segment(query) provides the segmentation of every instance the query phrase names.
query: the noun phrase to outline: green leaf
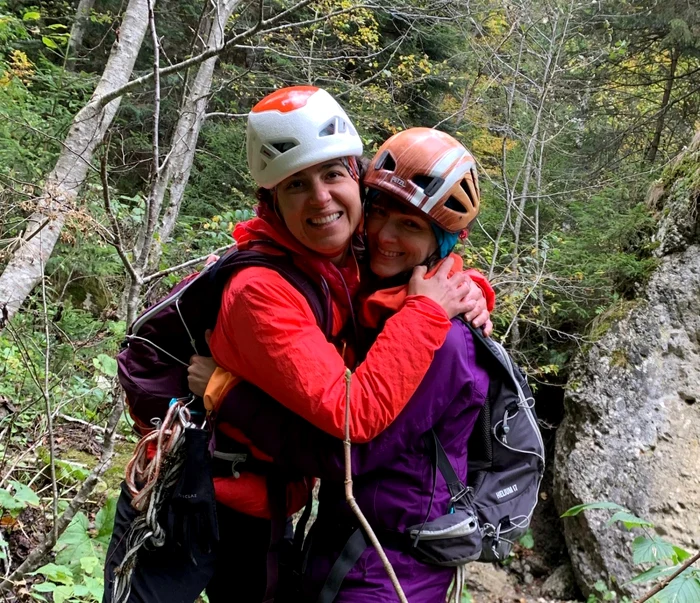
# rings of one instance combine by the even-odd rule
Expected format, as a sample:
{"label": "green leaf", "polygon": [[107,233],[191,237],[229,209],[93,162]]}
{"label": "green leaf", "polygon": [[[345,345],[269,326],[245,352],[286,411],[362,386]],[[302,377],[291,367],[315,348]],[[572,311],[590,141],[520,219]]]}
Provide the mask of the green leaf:
{"label": "green leaf", "polygon": [[116,513],[117,501],[117,497],[109,497],[104,505],[97,514],[95,518],[95,527],[97,531],[97,535],[94,537],[99,541],[108,546],[111,538]]}
{"label": "green leaf", "polygon": [[568,517],[575,516],[584,511],[602,509],[609,509],[617,511],[627,512],[627,509],[615,503],[604,501],[602,502],[586,503],[574,506],[569,509],[562,514],[561,517]]}
{"label": "green leaf", "polygon": [[41,14],[39,12],[35,11],[29,11],[23,14],[23,21],[39,20],[41,18]]}
{"label": "green leaf", "polygon": [[678,565],[671,566],[657,565],[639,574],[631,579],[629,583],[635,584],[648,582],[662,578],[672,574],[678,569]]}
{"label": "green leaf", "polygon": [[626,511],[618,511],[607,522],[608,525],[619,521],[623,524],[625,528],[630,529],[634,527],[653,527],[653,523],[638,517]]}
{"label": "green leaf", "polygon": [[529,528],[526,533],[518,540],[520,544],[527,549],[532,549],[535,543],[532,532]]}
{"label": "green leaf", "polygon": [[101,561],[97,558],[93,556],[89,557],[84,557],[80,559],[80,565],[82,569],[85,574],[92,574],[96,568],[102,565]]}
{"label": "green leaf", "polygon": [[42,41],[45,46],[52,49],[59,49],[59,47],[51,38],[46,36],[42,36]]}
{"label": "green leaf", "polygon": [[105,354],[98,354],[96,358],[93,359],[93,363],[96,368],[104,374],[110,377],[115,377],[117,374],[117,360]]}
{"label": "green leaf", "polygon": [[103,577],[101,572],[98,571],[99,577],[87,576],[84,577],[84,582],[90,593],[95,600],[96,601],[102,601],[103,597],[104,591]]}
{"label": "green leaf", "polygon": [[32,589],[39,593],[51,593],[56,589],[56,585],[52,582],[40,582],[37,584],[32,584]]}
{"label": "green leaf", "polygon": [[690,553],[684,549],[675,545],[673,545],[674,550],[676,554],[676,558],[679,563],[681,563],[691,557]]}
{"label": "green leaf", "polygon": [[700,600],[700,579],[697,570],[693,570],[692,568],[688,568],[672,581],[670,582],[668,586],[657,594],[655,600],[661,603],[698,603]]}
{"label": "green leaf", "polygon": [[72,585],[74,579],[72,571],[67,566],[53,563],[48,563],[30,574],[31,575],[41,574],[41,575],[55,583],[59,583],[65,585]]}
{"label": "green leaf", "polygon": [[57,586],[57,585],[52,582],[43,582],[41,583],[36,583],[32,585],[32,590],[39,592],[53,592]]}
{"label": "green leaf", "polygon": [[0,489],[0,509],[8,512],[12,515],[15,516],[23,509],[27,506],[26,503],[21,502],[16,499],[8,490],[4,489]]}
{"label": "green leaf", "polygon": [[75,516],[66,530],[59,539],[55,548],[57,552],[56,557],[56,562],[65,564],[70,567],[79,567],[81,558],[92,557],[99,559],[104,559],[106,550],[106,545],[91,537],[88,531],[89,527],[87,517],[81,512]]}
{"label": "green leaf", "polygon": [[650,563],[657,564],[661,561],[668,559],[672,559],[675,555],[675,553],[673,545],[662,539],[657,536],[650,537],[641,536],[634,539],[632,546],[633,552],[633,561],[635,564]]}
{"label": "green leaf", "polygon": [[605,592],[609,589],[608,588],[607,584],[603,581],[602,580],[598,580],[594,585],[594,589],[599,592],[601,593]]}
{"label": "green leaf", "polygon": [[18,501],[27,505],[36,506],[40,506],[40,499],[31,488],[15,480],[10,480],[10,482],[13,486],[15,490],[14,498]]}
{"label": "green leaf", "polygon": [[48,29],[55,30],[66,30],[69,28],[65,25],[60,23],[56,23],[48,26]]}
{"label": "green leaf", "polygon": [[66,586],[58,586],[53,593],[53,597],[54,603],[63,603],[67,600],[71,598],[74,593],[74,589],[72,585],[70,586],[64,585]]}

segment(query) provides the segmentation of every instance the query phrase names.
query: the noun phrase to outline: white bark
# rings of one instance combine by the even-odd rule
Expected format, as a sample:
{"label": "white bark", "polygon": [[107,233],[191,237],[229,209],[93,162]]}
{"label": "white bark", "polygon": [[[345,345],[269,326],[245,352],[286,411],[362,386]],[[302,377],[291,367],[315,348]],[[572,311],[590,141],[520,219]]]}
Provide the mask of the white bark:
{"label": "white bark", "polygon": [[[154,175],[148,200],[147,216],[137,236],[136,259],[135,263],[136,279],[132,277],[126,286],[123,297],[125,301],[127,320],[135,318],[142,284],[147,271],[157,263],[161,253],[161,244],[170,238],[175,226],[193,163],[197,142],[206,113],[214,71],[218,56],[214,55],[201,63],[194,78],[186,83],[178,120],[172,136],[170,148],[166,157],[160,165],[154,166]],[[209,15],[203,20],[200,35],[203,42],[201,50],[205,52],[221,48],[224,44],[226,23],[241,0],[216,0]]]}
{"label": "white bark", "polygon": [[[166,173],[164,185],[159,192],[161,206],[167,193],[168,202],[158,230],[160,241],[165,242],[171,237],[180,210],[185,188],[192,168],[198,137],[205,118],[217,56],[207,60],[201,64],[195,77],[186,90],[180,115],[172,139],[168,162],[165,167]],[[216,10],[210,20],[206,39],[206,50],[218,48],[223,44],[225,26],[232,13],[242,0],[218,0]],[[160,250],[158,249],[154,254],[156,260]]]}
{"label": "white bark", "polygon": [[74,22],[72,26],[66,56],[66,68],[70,69],[72,66],[77,53],[82,46],[83,39],[88,22],[90,13],[93,7],[95,0],[80,0],[77,8]]}
{"label": "white bark", "polygon": [[[76,114],[56,164],[46,178],[42,194],[34,213],[30,216],[24,237],[26,241],[15,251],[0,278],[0,307],[6,305],[7,314],[11,317],[42,278],[42,267],[47,262],[59,237],[67,212],[73,205],[90,169],[95,170],[92,162],[96,148],[101,142],[119,107],[120,97],[102,107],[100,101],[106,95],[124,86],[130,78],[148,23],[147,0],[130,0],[121,23],[119,36],[113,47],[103,74],[88,104]],[[40,228],[40,233],[32,236]]]}

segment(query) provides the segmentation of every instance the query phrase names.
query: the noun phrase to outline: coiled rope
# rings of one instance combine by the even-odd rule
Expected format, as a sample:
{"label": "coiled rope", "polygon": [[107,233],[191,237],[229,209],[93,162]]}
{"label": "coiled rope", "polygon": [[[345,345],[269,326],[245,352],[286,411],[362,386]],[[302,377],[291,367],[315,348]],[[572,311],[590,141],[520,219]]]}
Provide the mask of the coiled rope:
{"label": "coiled rope", "polygon": [[[184,401],[176,401],[169,409],[164,420],[156,425],[156,429],[140,440],[131,459],[126,468],[126,486],[132,497],[131,506],[140,512],[132,524],[126,536],[126,545],[127,551],[121,564],[115,569],[112,593],[113,603],[126,603],[131,590],[131,580],[138,552],[142,547],[153,548],[161,547],[165,542],[165,532],[158,520],[158,514],[165,500],[179,478],[185,458],[183,445],[185,441],[185,429],[194,426],[190,421],[191,415]],[[155,455],[149,460],[149,453],[152,449],[152,444],[155,444]]]}

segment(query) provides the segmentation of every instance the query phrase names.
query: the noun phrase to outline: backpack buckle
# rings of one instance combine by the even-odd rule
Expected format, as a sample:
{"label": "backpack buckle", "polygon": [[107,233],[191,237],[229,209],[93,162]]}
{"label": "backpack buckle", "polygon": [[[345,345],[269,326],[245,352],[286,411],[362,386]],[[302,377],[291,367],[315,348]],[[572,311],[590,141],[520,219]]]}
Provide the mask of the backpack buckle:
{"label": "backpack buckle", "polygon": [[450,504],[453,505],[460,500],[465,497],[469,496],[473,490],[470,486],[462,486],[462,489],[455,495],[450,498]]}
{"label": "backpack buckle", "polygon": [[214,451],[213,456],[215,458],[230,462],[231,464],[231,471],[234,478],[237,479],[240,477],[240,473],[237,471],[236,467],[239,463],[243,463],[247,461],[248,454],[244,453],[227,453],[218,451]]}

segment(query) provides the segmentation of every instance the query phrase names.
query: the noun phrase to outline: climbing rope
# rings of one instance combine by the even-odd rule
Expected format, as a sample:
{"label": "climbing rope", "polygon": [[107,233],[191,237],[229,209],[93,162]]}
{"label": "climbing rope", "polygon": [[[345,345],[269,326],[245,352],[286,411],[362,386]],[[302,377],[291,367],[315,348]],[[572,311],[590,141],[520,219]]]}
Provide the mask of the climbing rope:
{"label": "climbing rope", "polygon": [[452,582],[451,582],[446,599],[446,603],[460,603],[462,599],[462,595],[466,581],[466,564],[456,566]]}
{"label": "climbing rope", "polygon": [[131,506],[140,512],[132,524],[126,537],[126,545],[127,551],[121,564],[114,570],[113,603],[123,603],[128,599],[131,588],[131,579],[138,551],[143,547],[156,548],[163,546],[165,542],[165,532],[158,521],[158,514],[164,501],[178,480],[185,460],[183,445],[185,441],[185,430],[189,427],[196,427],[190,422],[191,415],[184,401],[176,401],[169,409],[164,420],[157,425],[156,429],[140,440],[133,455],[126,468],[126,486],[132,497]]}

